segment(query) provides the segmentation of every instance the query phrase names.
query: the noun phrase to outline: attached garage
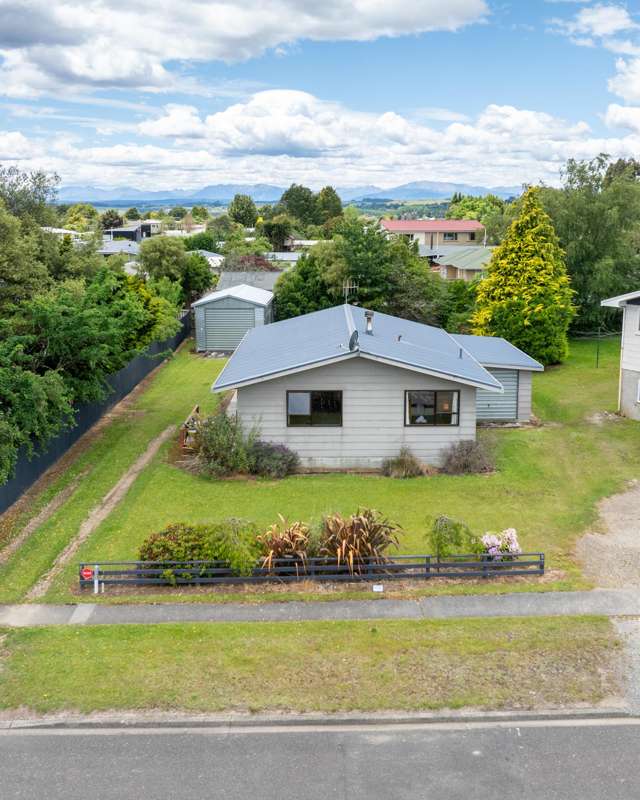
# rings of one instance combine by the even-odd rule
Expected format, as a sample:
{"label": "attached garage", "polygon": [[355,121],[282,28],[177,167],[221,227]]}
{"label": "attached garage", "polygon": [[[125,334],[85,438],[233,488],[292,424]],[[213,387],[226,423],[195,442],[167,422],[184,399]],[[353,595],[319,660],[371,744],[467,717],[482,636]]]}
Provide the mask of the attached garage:
{"label": "attached garage", "polygon": [[198,352],[212,351],[233,352],[250,329],[272,322],[272,314],[273,296],[272,292],[243,284],[235,286],[208,294],[193,304],[195,316],[196,348]]}
{"label": "attached garage", "polygon": [[532,373],[543,371],[543,365],[503,338],[454,334],[453,339],[499,381],[503,388],[503,394],[494,393],[479,389],[476,394],[476,414],[478,422],[525,422],[532,418]]}
{"label": "attached garage", "polygon": [[519,371],[514,369],[495,369],[489,368],[488,371],[497,378],[503,387],[504,393],[500,395],[482,390],[477,390],[477,420],[516,420],[518,416],[518,395]]}

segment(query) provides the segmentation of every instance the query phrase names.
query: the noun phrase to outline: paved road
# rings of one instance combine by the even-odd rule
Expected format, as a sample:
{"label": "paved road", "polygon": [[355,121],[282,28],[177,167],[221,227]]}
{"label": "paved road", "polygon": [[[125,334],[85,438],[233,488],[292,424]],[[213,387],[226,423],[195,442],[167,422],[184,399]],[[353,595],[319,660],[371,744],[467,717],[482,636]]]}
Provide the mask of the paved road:
{"label": "paved road", "polygon": [[0,731],[0,795],[3,800],[43,798],[50,800],[129,800],[194,800],[220,798],[227,800],[420,800],[470,800],[637,800],[640,796],[640,720],[551,723],[491,724],[476,727],[454,724],[357,728],[266,728],[249,730],[203,729]]}
{"label": "paved road", "polygon": [[610,616],[640,616],[640,590],[596,590],[580,592],[516,593],[512,594],[426,597],[418,600],[381,600],[309,602],[288,602],[255,604],[241,603],[170,603],[126,605],[103,605],[89,603],[62,605],[25,604],[0,606],[0,626],[22,626],[72,624],[77,625],[184,622],[298,621],[306,620],[404,619],[599,614]]}

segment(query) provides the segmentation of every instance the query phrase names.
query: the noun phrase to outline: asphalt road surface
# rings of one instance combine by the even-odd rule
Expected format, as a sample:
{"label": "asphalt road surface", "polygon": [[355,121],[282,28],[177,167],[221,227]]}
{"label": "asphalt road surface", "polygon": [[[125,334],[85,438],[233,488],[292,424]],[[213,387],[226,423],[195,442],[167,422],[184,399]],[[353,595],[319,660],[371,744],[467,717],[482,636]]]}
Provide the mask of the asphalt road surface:
{"label": "asphalt road surface", "polygon": [[640,720],[488,724],[468,726],[458,723],[430,725],[377,725],[373,727],[334,727],[229,729],[199,728],[178,729],[0,730],[0,799],[43,798],[47,800],[113,800],[195,800],[217,798],[228,800],[314,800],[318,799],[383,800],[497,800],[638,800],[640,796]]}

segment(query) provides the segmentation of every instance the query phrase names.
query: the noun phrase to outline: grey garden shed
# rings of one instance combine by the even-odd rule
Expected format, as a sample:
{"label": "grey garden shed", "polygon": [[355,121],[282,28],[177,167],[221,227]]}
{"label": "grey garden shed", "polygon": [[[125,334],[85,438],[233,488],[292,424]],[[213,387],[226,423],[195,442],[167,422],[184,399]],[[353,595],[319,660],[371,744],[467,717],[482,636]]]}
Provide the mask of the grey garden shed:
{"label": "grey garden shed", "polygon": [[233,352],[249,329],[273,322],[273,292],[243,284],[241,284],[208,294],[194,303],[196,343],[197,352],[212,351]]}

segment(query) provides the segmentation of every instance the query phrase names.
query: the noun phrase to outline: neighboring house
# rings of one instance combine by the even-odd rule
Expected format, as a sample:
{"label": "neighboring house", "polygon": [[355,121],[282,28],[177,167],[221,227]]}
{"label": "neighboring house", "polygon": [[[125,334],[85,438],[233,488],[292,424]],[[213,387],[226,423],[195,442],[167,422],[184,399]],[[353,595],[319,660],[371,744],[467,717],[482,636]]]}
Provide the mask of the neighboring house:
{"label": "neighboring house", "polygon": [[55,236],[59,239],[63,239],[68,236],[74,241],[80,241],[82,238],[82,234],[74,230],[56,227],[46,226],[41,226],[41,230]]}
{"label": "neighboring house", "polygon": [[300,251],[315,246],[321,240],[313,239],[305,239],[289,236],[284,241],[284,246],[291,251]]}
{"label": "neighboring house", "polygon": [[410,241],[435,249],[443,245],[462,246],[478,246],[484,244],[485,228],[479,221],[471,220],[428,219],[412,220],[380,219],[380,224],[388,233],[403,236]]}
{"label": "neighboring house", "polygon": [[282,271],[271,271],[222,271],[215,289],[218,291],[240,285],[244,285],[262,289],[272,292],[276,282],[282,273]]}
{"label": "neighboring house", "polygon": [[[471,351],[467,337],[454,338],[441,329],[344,304],[249,331],[213,385],[213,391],[235,390],[235,412],[247,429],[258,426],[261,439],[286,445],[298,453],[304,466],[326,468],[376,468],[407,445],[422,462],[441,464],[443,451],[456,442],[476,439],[477,403],[483,404],[481,414],[505,419],[503,384],[491,371],[528,371],[543,367],[503,339],[473,341],[475,351],[492,362],[485,367]],[[513,419],[530,409],[530,397],[524,397],[509,408]],[[521,383],[523,395],[530,382]]]}
{"label": "neighboring house", "polygon": [[192,251],[188,251],[188,253],[196,253],[200,255],[205,258],[208,262],[212,269],[216,270],[220,268],[224,260],[224,255],[211,251],[201,249],[197,249]]}
{"label": "neighboring house", "polygon": [[635,420],[640,420],[640,290],[601,301],[602,306],[623,309],[621,352],[618,405],[620,413]]}
{"label": "neighboring house", "polygon": [[262,326],[272,321],[273,315],[272,305],[273,301],[273,293],[262,289],[240,284],[232,287],[210,293],[192,304],[195,315],[196,348],[198,352],[208,351],[231,352],[235,349],[249,330],[258,326]]}
{"label": "neighboring house", "polygon": [[264,254],[265,259],[284,265],[282,267],[295,265],[304,253],[301,251],[286,252],[288,251],[269,251]]}
{"label": "neighboring house", "polygon": [[428,258],[433,271],[438,272],[444,280],[454,280],[458,279],[470,281],[482,275],[486,269],[495,248],[491,246],[480,247],[476,246],[442,246],[436,249],[432,249],[424,245],[419,245],[419,256]]}
{"label": "neighboring house", "polygon": [[159,220],[141,220],[136,222],[115,228],[106,229],[104,232],[105,236],[110,239],[126,239],[135,242],[139,242],[146,238],[162,233],[162,222]]}
{"label": "neighboring house", "polygon": [[125,239],[121,240],[116,240],[104,239],[102,245],[97,251],[98,254],[107,257],[124,254],[134,259],[139,255],[140,247],[137,242]]}

